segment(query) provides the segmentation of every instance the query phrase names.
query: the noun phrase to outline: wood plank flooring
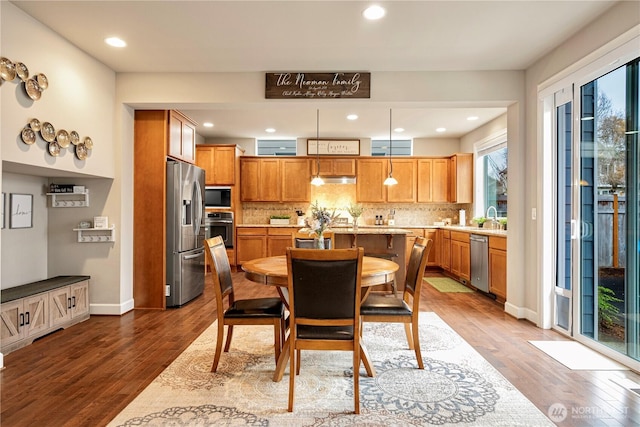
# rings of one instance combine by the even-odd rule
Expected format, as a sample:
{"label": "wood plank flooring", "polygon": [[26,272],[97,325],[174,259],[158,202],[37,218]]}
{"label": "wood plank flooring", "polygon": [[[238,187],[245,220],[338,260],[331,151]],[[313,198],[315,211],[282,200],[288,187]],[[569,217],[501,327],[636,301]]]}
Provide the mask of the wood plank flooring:
{"label": "wood plank flooring", "polygon": [[[135,310],[122,316],[93,316],[85,322],[49,335],[24,348],[4,356],[5,368],[0,373],[1,399],[0,422],[1,426],[104,426],[113,418],[215,320],[215,296],[209,279],[204,294],[182,308],[163,311]],[[610,378],[621,377],[640,383],[640,376],[630,371],[571,371],[533,347],[527,340],[555,340],[566,338],[553,331],[540,329],[527,321],[519,321],[505,314],[497,303],[477,293],[441,293],[426,284],[422,295],[421,310],[435,312],[470,344],[546,415],[552,404],[562,404],[568,409],[568,417],[559,426],[640,425],[640,397],[614,383]],[[275,289],[247,281],[241,273],[233,273],[238,298],[270,295],[277,296]],[[440,275],[429,271],[426,275]]]}

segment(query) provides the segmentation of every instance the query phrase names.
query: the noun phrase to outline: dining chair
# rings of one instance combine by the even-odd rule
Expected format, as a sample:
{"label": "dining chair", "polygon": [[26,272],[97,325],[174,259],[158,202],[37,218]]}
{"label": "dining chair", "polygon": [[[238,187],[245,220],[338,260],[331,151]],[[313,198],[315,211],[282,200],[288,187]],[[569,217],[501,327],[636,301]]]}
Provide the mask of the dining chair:
{"label": "dining chair", "polygon": [[[292,237],[292,246],[295,248],[305,248],[314,249],[314,239],[313,234],[310,234],[309,231],[304,231],[298,230],[293,232]],[[335,233],[329,230],[325,230],[323,234],[325,241],[325,249],[335,249]]]}
{"label": "dining chair", "polygon": [[289,349],[290,369],[289,398],[288,411],[293,412],[295,377],[299,374],[300,350],[334,350],[351,351],[353,355],[353,371],[354,403],[355,413],[359,414],[360,407],[359,388],[359,375],[361,343],[360,338],[360,310],[363,249],[359,248],[328,250],[318,250],[287,248],[288,287],[290,317]]}
{"label": "dining chair", "polygon": [[406,274],[405,284],[402,298],[371,294],[362,302],[360,312],[362,322],[404,323],[409,348],[415,351],[419,369],[424,369],[419,340],[419,325],[418,327],[420,297],[424,274],[429,254],[434,240],[417,237],[412,248]]}
{"label": "dining chair", "polygon": [[[281,299],[276,297],[235,300],[231,270],[222,236],[217,236],[205,240],[207,257],[212,269],[212,275],[216,298],[217,324],[217,337],[215,355],[211,371],[216,373],[221,354],[224,331],[224,326],[227,325],[227,336],[224,351],[229,351],[232,338],[234,325],[274,325],[274,342],[276,363],[280,355],[285,335],[285,307]],[[224,297],[228,298],[227,309],[224,308]]]}

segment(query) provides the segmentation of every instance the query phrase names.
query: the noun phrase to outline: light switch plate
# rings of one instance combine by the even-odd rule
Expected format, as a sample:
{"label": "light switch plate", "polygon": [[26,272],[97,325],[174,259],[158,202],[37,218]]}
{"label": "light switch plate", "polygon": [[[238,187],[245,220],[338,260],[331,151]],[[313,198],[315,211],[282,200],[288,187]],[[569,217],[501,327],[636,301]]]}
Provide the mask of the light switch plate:
{"label": "light switch plate", "polygon": [[536,220],[537,216],[537,210],[535,207],[531,209],[531,218],[532,220]]}

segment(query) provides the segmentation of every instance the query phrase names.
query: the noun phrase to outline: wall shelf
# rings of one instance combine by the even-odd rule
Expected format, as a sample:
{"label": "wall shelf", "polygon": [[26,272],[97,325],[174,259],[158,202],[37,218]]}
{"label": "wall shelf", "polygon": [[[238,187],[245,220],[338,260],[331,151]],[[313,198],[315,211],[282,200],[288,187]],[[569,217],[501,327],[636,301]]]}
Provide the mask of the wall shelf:
{"label": "wall shelf", "polygon": [[66,208],[73,207],[89,207],[89,191],[87,190],[83,193],[45,193],[51,197],[51,207],[57,208],[66,207]]}
{"label": "wall shelf", "polygon": [[115,226],[113,225],[108,228],[75,228],[72,230],[77,232],[77,241],[80,243],[90,243],[103,242],[101,243],[110,242],[115,242]]}

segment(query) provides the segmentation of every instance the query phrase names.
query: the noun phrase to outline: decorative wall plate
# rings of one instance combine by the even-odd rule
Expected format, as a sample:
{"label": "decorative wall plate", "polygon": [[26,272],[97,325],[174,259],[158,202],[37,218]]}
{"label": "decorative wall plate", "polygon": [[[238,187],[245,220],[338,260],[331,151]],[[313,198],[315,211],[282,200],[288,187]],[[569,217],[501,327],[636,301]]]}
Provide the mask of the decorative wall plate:
{"label": "decorative wall plate", "polygon": [[76,146],[75,151],[76,156],[81,160],[85,160],[87,156],[88,152],[86,145],[83,143],[81,143]]}
{"label": "decorative wall plate", "polygon": [[56,136],[55,129],[52,124],[48,122],[43,122],[45,123],[42,123],[41,131],[41,135],[44,140],[50,143],[54,141]]}
{"label": "decorative wall plate", "polygon": [[24,143],[28,145],[32,145],[35,141],[36,139],[36,135],[33,129],[27,127],[22,130],[21,136]]}
{"label": "decorative wall plate", "polygon": [[18,76],[22,81],[26,81],[29,77],[29,72],[28,68],[25,64],[21,62],[16,62],[18,63],[15,63],[16,72]]}
{"label": "decorative wall plate", "polygon": [[92,149],[93,147],[93,142],[91,138],[89,137],[85,137],[83,143],[86,147],[88,149]]}
{"label": "decorative wall plate", "polygon": [[29,97],[34,100],[39,100],[41,96],[42,92],[42,91],[38,83],[32,78],[25,80],[25,89]]}
{"label": "decorative wall plate", "polygon": [[44,90],[48,88],[48,79],[45,74],[40,73],[36,75],[35,78],[41,89]]}
{"label": "decorative wall plate", "polygon": [[29,125],[32,130],[36,132],[39,132],[41,129],[41,122],[36,118],[34,118],[30,120]]}
{"label": "decorative wall plate", "polygon": [[56,140],[62,149],[63,148],[67,148],[70,144],[70,137],[68,132],[67,131],[62,129],[57,132],[56,136]]}
{"label": "decorative wall plate", "polygon": [[80,141],[80,139],[79,135],[77,131],[71,131],[69,134],[70,142],[74,145],[78,145]]}
{"label": "decorative wall plate", "polygon": [[3,80],[7,81],[11,81],[15,78],[16,74],[15,65],[9,59],[4,57],[0,57],[0,76]]}
{"label": "decorative wall plate", "polygon": [[59,156],[60,152],[60,145],[56,142],[55,141],[49,143],[48,148],[50,154],[55,157]]}

